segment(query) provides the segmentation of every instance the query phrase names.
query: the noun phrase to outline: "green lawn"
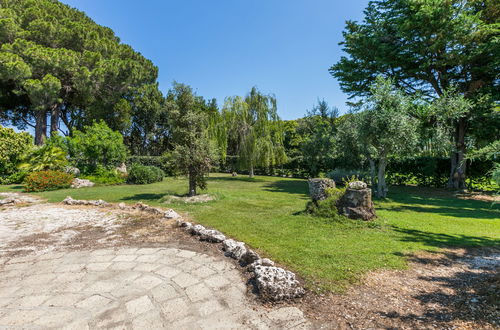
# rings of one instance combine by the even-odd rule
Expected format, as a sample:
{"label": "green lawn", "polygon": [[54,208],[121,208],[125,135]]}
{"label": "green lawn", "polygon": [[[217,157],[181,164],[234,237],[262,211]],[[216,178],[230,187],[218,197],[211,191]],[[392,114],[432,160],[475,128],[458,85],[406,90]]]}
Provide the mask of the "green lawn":
{"label": "green lawn", "polygon": [[[340,291],[367,271],[379,268],[405,268],[404,254],[418,250],[433,250],[446,246],[500,246],[500,214],[499,205],[478,201],[458,199],[443,191],[410,187],[393,187],[387,200],[375,202],[379,219],[371,223],[356,221],[337,223],[303,214],[307,199],[307,184],[305,180],[270,177],[258,177],[252,180],[242,177],[233,177],[223,174],[211,175],[208,183],[209,193],[218,196],[218,201],[195,205],[177,204],[171,206],[178,211],[186,213],[199,223],[219,229],[229,236],[246,242],[261,253],[299,273],[309,284],[310,288],[320,287],[326,289]],[[68,195],[78,199],[103,199],[110,202],[122,202],[133,203],[140,201],[153,205],[161,205],[160,200],[165,194],[181,194],[187,191],[186,179],[167,178],[163,182],[149,185],[131,185],[109,186],[38,193],[51,202],[59,202]],[[20,186],[2,186],[0,190],[19,190]]]}

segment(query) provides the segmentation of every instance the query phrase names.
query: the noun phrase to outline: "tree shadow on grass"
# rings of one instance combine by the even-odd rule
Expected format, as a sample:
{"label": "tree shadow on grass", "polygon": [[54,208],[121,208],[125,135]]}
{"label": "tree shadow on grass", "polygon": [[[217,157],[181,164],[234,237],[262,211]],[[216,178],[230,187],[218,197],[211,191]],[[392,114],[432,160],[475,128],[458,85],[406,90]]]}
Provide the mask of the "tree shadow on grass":
{"label": "tree shadow on grass", "polygon": [[480,327],[486,326],[496,328],[500,311],[500,292],[498,288],[500,284],[499,262],[479,265],[478,261],[489,260],[500,252],[496,249],[467,249],[463,255],[452,251],[447,251],[443,253],[436,253],[437,257],[413,256],[407,258],[418,268],[423,267],[417,279],[424,283],[423,288],[428,286],[431,290],[422,290],[411,297],[420,302],[425,308],[421,316],[414,313],[403,314],[395,311],[389,312],[379,312],[383,317],[391,319],[397,319],[405,323],[414,324],[437,324],[441,327],[447,328],[446,323],[451,322],[470,322]]}
{"label": "tree shadow on grass", "polygon": [[137,194],[121,198],[120,200],[127,201],[135,201],[139,202],[140,201],[154,201],[156,202],[169,193],[140,193],[142,194]]}
{"label": "tree shadow on grass", "polygon": [[489,237],[481,236],[472,236],[459,234],[455,235],[427,232],[414,229],[407,229],[396,226],[392,226],[393,230],[402,236],[398,240],[405,242],[416,242],[423,243],[427,246],[432,247],[455,247],[459,246],[464,247],[476,247],[487,246],[500,247],[500,240]]}
{"label": "tree shadow on grass", "polygon": [[382,210],[397,211],[409,211],[427,213],[431,213],[459,218],[496,219],[500,220],[500,204],[494,204],[489,202],[474,200],[467,200],[459,199],[453,196],[449,191],[447,197],[443,191],[437,189],[436,194],[432,194],[432,190],[429,189],[424,193],[414,187],[407,187],[405,188],[400,188],[395,192],[391,193],[386,201],[398,203],[398,205],[379,206],[378,209]]}
{"label": "tree shadow on grass", "polygon": [[283,192],[293,194],[299,194],[304,196],[308,196],[308,189],[307,182],[300,180],[280,180],[273,182],[266,185],[265,188],[266,191],[275,192]]}
{"label": "tree shadow on grass", "polygon": [[239,176],[235,177],[230,176],[220,177],[210,177],[210,176],[206,178],[209,181],[220,181],[245,182],[265,182],[266,180],[258,178],[242,177]]}

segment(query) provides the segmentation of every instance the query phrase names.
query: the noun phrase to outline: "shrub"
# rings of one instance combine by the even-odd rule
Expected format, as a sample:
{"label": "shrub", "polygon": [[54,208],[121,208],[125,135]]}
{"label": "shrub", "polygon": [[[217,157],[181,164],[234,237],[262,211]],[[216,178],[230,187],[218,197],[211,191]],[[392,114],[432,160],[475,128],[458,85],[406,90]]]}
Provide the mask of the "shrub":
{"label": "shrub", "polygon": [[50,170],[44,171],[33,172],[26,177],[24,183],[24,187],[25,191],[29,192],[33,192],[53,190],[69,188],[71,184],[74,177],[73,175],[60,171],[55,171]]}
{"label": "shrub", "polygon": [[128,183],[137,184],[147,184],[162,181],[165,175],[163,171],[159,168],[154,166],[146,166],[138,164],[133,164],[130,169],[127,180]]}
{"label": "shrub", "polygon": [[146,166],[154,166],[159,168],[164,171],[165,175],[173,176],[175,173],[172,157],[170,154],[167,153],[161,156],[132,156],[128,157],[127,162],[127,166],[131,166],[135,164],[138,164]]}
{"label": "shrub", "polygon": [[354,177],[358,180],[369,182],[371,178],[370,177],[369,173],[363,170],[355,169],[349,169],[337,168],[332,171],[327,173],[326,176],[331,179],[335,181],[336,184],[342,183],[345,181],[349,181],[350,179]]}
{"label": "shrub", "polygon": [[102,121],[89,126],[85,126],[84,132],[76,130],[73,133],[73,137],[67,138],[68,149],[71,157],[76,166],[84,172],[91,173],[95,171],[99,165],[109,168],[119,165],[125,161],[127,157],[127,149],[123,141],[123,137],[120,132],[114,131]]}
{"label": "shrub", "polygon": [[315,216],[328,218],[332,218],[336,220],[340,220],[344,217],[339,214],[337,207],[338,200],[345,194],[345,188],[329,188],[325,190],[327,198],[323,200],[319,201],[309,201],[306,207],[306,211],[311,214]]}
{"label": "shrub", "polygon": [[20,171],[14,173],[9,176],[2,178],[0,176],[0,184],[19,184],[23,183],[24,180],[27,175],[27,172]]}
{"label": "shrub", "polygon": [[6,178],[18,172],[18,166],[24,154],[33,147],[33,139],[31,135],[25,132],[20,133],[16,133],[13,129],[0,126],[0,177]]}
{"label": "shrub", "polygon": [[125,182],[126,176],[119,172],[115,169],[113,170],[109,170],[99,165],[93,174],[89,175],[82,176],[83,179],[87,179],[97,184],[108,185],[112,185],[121,184]]}
{"label": "shrub", "polygon": [[31,150],[23,160],[24,162],[18,168],[22,170],[28,172],[40,171],[53,170],[63,170],[68,164],[67,156],[66,152],[62,149],[58,147],[51,145],[45,145],[40,147],[36,147]]}

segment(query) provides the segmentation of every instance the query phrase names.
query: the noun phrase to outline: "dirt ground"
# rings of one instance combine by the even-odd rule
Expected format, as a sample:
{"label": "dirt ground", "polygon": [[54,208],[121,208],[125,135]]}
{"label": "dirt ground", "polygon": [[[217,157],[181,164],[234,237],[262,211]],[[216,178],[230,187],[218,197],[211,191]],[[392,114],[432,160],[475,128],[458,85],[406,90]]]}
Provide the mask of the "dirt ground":
{"label": "dirt ground", "polygon": [[[500,329],[500,250],[492,248],[472,249],[449,249],[434,253],[427,252],[406,256],[409,261],[409,269],[400,271],[382,270],[369,273],[358,285],[354,285],[345,294],[318,294],[310,292],[300,300],[280,304],[298,307],[303,311],[315,328],[330,329],[365,329],[369,328],[404,329]],[[72,210],[80,210],[91,219],[95,211],[92,207],[81,207],[57,205],[60,210],[65,210],[68,223],[60,228],[54,227],[52,232],[33,232],[1,246],[4,256],[22,255],[49,249],[72,249],[79,250],[132,245],[137,246],[177,246],[211,254],[221,254],[216,245],[199,242],[174,227],[173,221],[160,221],[156,218],[136,212],[125,212],[115,207],[99,208],[99,212],[105,211],[107,220],[98,225],[87,219],[71,223]],[[17,212],[25,213],[43,211],[47,204],[19,207]],[[2,213],[14,211],[8,207],[0,211],[0,223]],[[8,227],[5,232],[9,234]]]}

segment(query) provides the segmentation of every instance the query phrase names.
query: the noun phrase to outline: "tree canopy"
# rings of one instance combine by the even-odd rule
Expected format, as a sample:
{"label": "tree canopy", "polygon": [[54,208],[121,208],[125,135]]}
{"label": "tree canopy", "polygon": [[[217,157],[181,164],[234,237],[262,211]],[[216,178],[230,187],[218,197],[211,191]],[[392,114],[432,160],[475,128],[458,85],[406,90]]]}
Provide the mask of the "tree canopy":
{"label": "tree canopy", "polygon": [[[112,128],[125,133],[137,116],[134,102],[147,94],[143,87],[147,85],[156,90],[157,69],[151,62],[127,45],[122,43],[111,29],[98,25],[83,13],[55,0],[28,0],[24,1],[0,0],[0,109],[2,113],[0,119],[22,129],[29,125],[35,127],[37,144],[42,143],[46,135],[47,115],[51,117],[51,131],[56,132],[60,127],[61,120],[69,131],[91,124],[95,120],[104,120]],[[153,108],[157,105],[146,105]]]}

